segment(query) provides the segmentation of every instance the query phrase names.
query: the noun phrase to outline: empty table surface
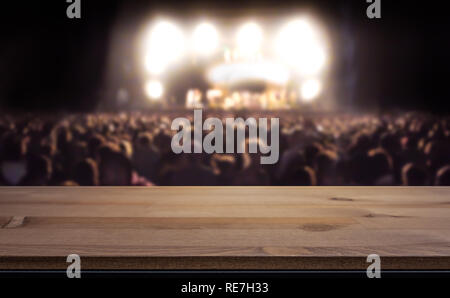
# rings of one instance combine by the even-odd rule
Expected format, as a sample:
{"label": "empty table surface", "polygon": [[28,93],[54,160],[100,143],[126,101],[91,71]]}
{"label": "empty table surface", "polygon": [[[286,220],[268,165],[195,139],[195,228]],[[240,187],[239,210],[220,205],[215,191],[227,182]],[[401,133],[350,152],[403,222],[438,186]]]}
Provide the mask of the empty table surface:
{"label": "empty table surface", "polygon": [[26,188],[0,188],[0,269],[61,269],[67,267],[66,256],[70,254],[80,254],[83,269],[363,269],[367,267],[366,257],[370,254],[380,254],[384,269],[450,269],[450,188],[440,187],[240,187],[138,187],[122,188],[40,187]]}

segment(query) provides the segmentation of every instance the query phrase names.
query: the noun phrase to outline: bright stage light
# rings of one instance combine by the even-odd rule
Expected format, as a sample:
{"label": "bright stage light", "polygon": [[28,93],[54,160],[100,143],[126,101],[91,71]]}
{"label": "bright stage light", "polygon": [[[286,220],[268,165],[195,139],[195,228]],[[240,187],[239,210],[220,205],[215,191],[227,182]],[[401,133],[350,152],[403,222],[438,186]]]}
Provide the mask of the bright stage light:
{"label": "bright stage light", "polygon": [[315,79],[310,79],[306,81],[301,85],[300,93],[302,98],[304,102],[310,102],[314,100],[320,93],[322,88],[321,82]]}
{"label": "bright stage light", "polygon": [[149,99],[154,100],[159,100],[163,94],[164,93],[164,89],[162,84],[160,83],[162,82],[152,80],[152,81],[147,82],[145,86],[145,92]]}
{"label": "bright stage light", "polygon": [[257,24],[253,23],[245,23],[239,30],[237,34],[237,44],[240,54],[244,56],[252,56],[258,53],[261,47],[263,39],[263,33],[261,28]]}
{"label": "bright stage light", "polygon": [[157,75],[162,73],[171,63],[175,61],[183,54],[184,48],[184,37],[182,32],[176,25],[166,21],[161,21],[154,26],[151,31],[147,44],[145,59],[145,66],[150,73]]}
{"label": "bright stage light", "polygon": [[277,85],[286,85],[290,78],[289,69],[281,64],[268,61],[260,61],[258,62],[246,62],[228,63],[215,66],[208,71],[208,79],[215,84],[228,85],[238,84],[248,82],[265,82]]}
{"label": "bright stage light", "polygon": [[213,25],[207,23],[203,23],[198,25],[194,31],[193,36],[193,44],[194,50],[198,53],[202,55],[209,55],[213,53],[217,49],[219,41],[219,35],[216,29]]}
{"label": "bright stage light", "polygon": [[151,52],[146,54],[145,59],[145,66],[148,72],[154,75],[159,75],[164,72],[168,65],[168,61],[165,59],[158,56],[163,56],[154,52]]}
{"label": "bright stage light", "polygon": [[310,23],[303,19],[299,19],[290,22],[283,27],[275,43],[276,52],[281,59],[287,64],[292,66],[302,75],[314,75],[321,71],[325,65],[326,61],[326,55],[324,45],[320,38],[320,34],[314,29]]}

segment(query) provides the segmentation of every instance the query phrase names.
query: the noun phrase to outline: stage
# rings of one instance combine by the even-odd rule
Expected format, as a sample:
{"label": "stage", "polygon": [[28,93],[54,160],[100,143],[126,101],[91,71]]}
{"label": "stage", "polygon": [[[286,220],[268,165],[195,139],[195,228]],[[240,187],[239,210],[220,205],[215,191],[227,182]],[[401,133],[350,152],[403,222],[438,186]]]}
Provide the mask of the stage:
{"label": "stage", "polygon": [[185,187],[83,188],[73,187],[57,188],[41,187],[17,188],[0,188],[0,269],[67,269],[66,256],[77,253],[81,258],[81,269],[156,269],[160,270],[187,269],[214,270],[218,269],[329,270],[364,270],[369,266],[365,259],[371,254],[381,255],[381,270],[433,270],[450,268],[450,188],[446,187],[304,187]]}

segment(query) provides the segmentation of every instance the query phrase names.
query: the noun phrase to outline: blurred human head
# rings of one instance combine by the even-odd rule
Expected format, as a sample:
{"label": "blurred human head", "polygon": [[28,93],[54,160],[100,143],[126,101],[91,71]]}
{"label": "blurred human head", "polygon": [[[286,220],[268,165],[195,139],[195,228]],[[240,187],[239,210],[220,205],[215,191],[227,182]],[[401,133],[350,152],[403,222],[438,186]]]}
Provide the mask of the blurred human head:
{"label": "blurred human head", "polygon": [[35,185],[37,186],[42,185],[47,185],[51,177],[52,173],[52,164],[51,160],[47,157],[40,155],[42,156],[29,156],[27,163],[27,176],[25,179],[25,185]]}
{"label": "blurred human head", "polygon": [[105,138],[101,135],[100,134],[96,134],[92,136],[91,136],[88,141],[88,146],[89,156],[92,158],[97,159],[98,157],[98,152],[101,147],[105,144],[106,144]]}
{"label": "blurred human head", "polygon": [[97,164],[93,159],[88,158],[84,160],[77,164],[75,168],[74,179],[77,184],[81,186],[95,186],[99,185],[99,172]]}
{"label": "blurred human head", "polygon": [[396,135],[394,133],[388,132],[390,133],[385,133],[381,136],[380,141],[380,146],[387,152],[391,155],[393,155],[399,153],[401,149],[401,145],[400,138]]}
{"label": "blurred human head", "polygon": [[301,166],[299,167],[295,167],[295,168],[288,171],[289,174],[284,176],[282,179],[282,185],[289,186],[315,186],[317,185],[317,181],[315,171],[311,168],[307,166]]}
{"label": "blurred human head", "polygon": [[232,182],[233,171],[236,170],[236,160],[234,156],[230,154],[214,154],[211,158],[211,166],[214,171],[219,177],[219,183],[222,185],[228,185]]}
{"label": "blurred human head", "polygon": [[435,185],[440,186],[450,186],[450,165],[448,165],[442,168],[437,171]]}
{"label": "blurred human head", "polygon": [[321,185],[329,185],[333,184],[334,178],[336,174],[337,157],[336,153],[328,150],[326,152],[325,150],[318,154],[315,158],[315,169],[317,174],[318,184]]}
{"label": "blurred human head", "polygon": [[57,128],[56,137],[56,142],[58,150],[62,152],[65,152],[68,148],[72,139],[72,134],[70,130],[66,127],[64,126]]}
{"label": "blurred human head", "polygon": [[380,148],[376,148],[378,149],[373,149],[368,152],[369,162],[369,167],[365,170],[371,173],[370,178],[372,183],[376,183],[378,179],[379,179],[386,175],[392,174],[393,170],[393,162],[391,157],[388,152]]}
{"label": "blurred human head", "polygon": [[428,175],[424,168],[418,166],[413,163],[409,163],[405,165],[404,165],[402,169],[402,184],[405,186],[424,186],[428,184]]}
{"label": "blurred human head", "polygon": [[100,167],[99,165],[100,183],[101,185],[112,186],[124,186],[131,185],[132,179],[132,165],[130,160],[121,152],[115,148],[107,147],[105,148],[101,148],[100,152]]}
{"label": "blurred human head", "polygon": [[1,143],[2,145],[0,155],[0,173],[1,177],[7,185],[11,185],[13,186],[18,185],[27,174],[28,169],[27,167],[27,163],[25,158],[27,153],[28,147],[28,138],[14,135],[14,133],[9,133],[1,138]]}

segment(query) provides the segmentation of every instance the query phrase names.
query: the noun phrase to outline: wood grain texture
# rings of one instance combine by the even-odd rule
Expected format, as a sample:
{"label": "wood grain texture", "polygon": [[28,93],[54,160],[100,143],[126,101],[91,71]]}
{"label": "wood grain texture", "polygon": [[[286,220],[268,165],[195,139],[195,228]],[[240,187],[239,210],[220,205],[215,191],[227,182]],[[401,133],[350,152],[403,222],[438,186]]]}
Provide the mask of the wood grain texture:
{"label": "wood grain texture", "polygon": [[382,256],[382,267],[392,269],[450,269],[450,188],[440,187],[408,188],[360,187],[202,187],[109,188],[0,188],[0,269],[66,269],[65,256],[73,253],[81,255],[84,269],[363,269],[367,267],[366,256],[374,253]]}

